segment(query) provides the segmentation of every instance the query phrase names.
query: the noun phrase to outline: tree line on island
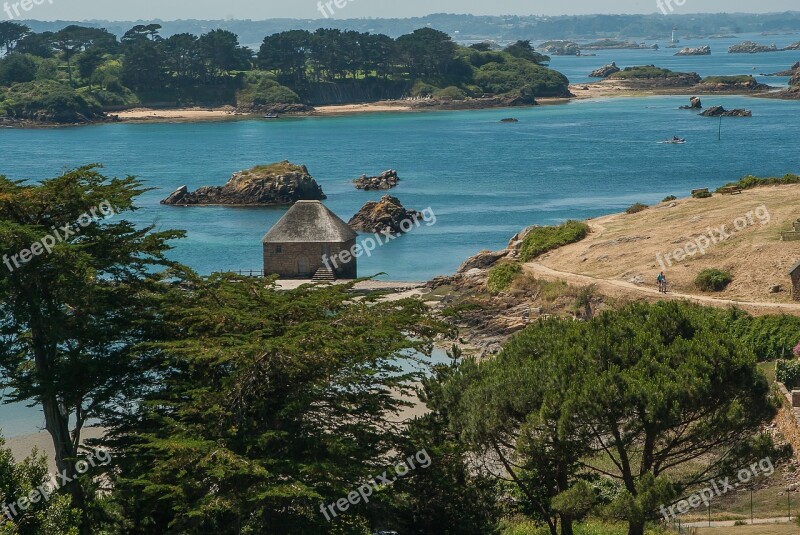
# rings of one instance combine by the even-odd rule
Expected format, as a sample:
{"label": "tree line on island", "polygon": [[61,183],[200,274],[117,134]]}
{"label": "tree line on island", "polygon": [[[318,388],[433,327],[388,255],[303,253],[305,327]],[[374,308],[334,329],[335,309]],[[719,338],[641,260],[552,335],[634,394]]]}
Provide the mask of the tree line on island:
{"label": "tree line on island", "polygon": [[569,83],[563,75],[546,67],[549,58],[534,51],[529,41],[520,41],[502,50],[492,50],[488,45],[458,46],[446,33],[426,27],[395,39],[384,35],[329,29],[288,31],[267,36],[257,52],[240,45],[238,37],[228,30],[216,29],[199,36],[184,33],[161,37],[159,24],[136,25],[119,38],[104,29],[72,25],[55,32],[34,33],[24,24],[5,20],[0,27],[0,116],[22,119],[64,121],[97,118],[103,111],[151,103],[181,105],[232,105],[247,109],[262,109],[276,106],[324,103],[338,99],[358,101],[408,96],[458,100],[470,97],[505,96],[532,103],[534,97],[567,96]]}
{"label": "tree line on island", "polygon": [[[408,534],[572,534],[583,528],[595,533],[659,534],[660,505],[668,506],[704,484],[768,456],[776,462],[786,453],[760,432],[775,414],[776,401],[757,361],[792,355],[800,320],[786,317],[753,318],[737,310],[718,310],[677,302],[625,305],[585,321],[539,320],[515,336],[496,357],[477,361],[452,348],[450,364],[431,365],[429,357],[436,337],[455,338],[453,328],[418,299],[385,300],[381,296],[350,293],[353,284],[310,286],[280,292],[271,281],[223,274],[202,277],[170,259],[169,250],[184,232],[136,226],[126,218],[146,188],[137,178],[109,178],[96,167],[84,167],[32,184],[0,177],[0,246],[16,269],[0,269],[0,386],[9,400],[40,406],[55,448],[57,469],[68,479],[50,495],[0,518],[0,534],[305,533],[366,535],[384,528]],[[18,463],[0,446],[0,499],[15,505],[46,482],[46,462],[38,455]],[[92,220],[33,256],[26,254],[56,229],[103,203],[113,207],[114,217]],[[81,444],[87,425],[101,425],[105,434],[87,446],[108,450],[111,462],[78,469],[92,453]],[[431,411],[404,424],[399,416],[414,393]],[[348,496],[383,472],[389,483],[371,485],[369,500],[356,502]],[[424,450],[430,464],[402,474],[397,464]],[[330,503],[339,503],[339,515],[322,514]]]}

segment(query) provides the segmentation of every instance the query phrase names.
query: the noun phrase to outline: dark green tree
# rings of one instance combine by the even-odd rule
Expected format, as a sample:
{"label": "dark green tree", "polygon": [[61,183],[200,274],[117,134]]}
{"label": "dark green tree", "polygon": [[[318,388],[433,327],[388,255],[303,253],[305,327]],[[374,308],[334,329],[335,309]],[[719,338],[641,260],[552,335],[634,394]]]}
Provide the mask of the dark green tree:
{"label": "dark green tree", "polygon": [[0,60],[0,85],[10,85],[16,83],[30,82],[36,78],[37,65],[32,58],[24,54],[14,53]]}
{"label": "dark green tree", "polygon": [[165,340],[155,358],[152,389],[131,417],[111,425],[112,446],[121,453],[115,487],[124,516],[132,523],[128,533],[364,533],[365,503],[327,521],[320,508],[347,495],[365,481],[384,471],[402,445],[402,426],[395,413],[408,404],[401,399],[421,375],[406,367],[414,361],[413,351],[428,352],[438,325],[427,318],[425,305],[415,300],[389,302],[354,298],[347,285],[279,291],[267,281],[219,275],[174,289],[161,322]]}
{"label": "dark green tree", "polygon": [[75,463],[82,458],[82,431],[90,420],[103,420],[123,408],[126,401],[132,399],[145,371],[139,364],[139,354],[131,353],[153,321],[156,297],[164,286],[152,272],[160,266],[171,265],[163,255],[169,248],[166,241],[183,235],[178,232],[153,232],[152,227],[136,228],[122,214],[135,209],[134,199],[145,190],[136,178],[111,179],[101,175],[95,166],[87,166],[32,185],[0,177],[0,249],[4,253],[0,276],[0,388],[6,389],[8,401],[37,403],[43,410],[46,429],[53,439],[56,467],[73,481],[64,488],[72,497],[72,505],[82,512],[81,533],[91,533],[86,482],[76,471]]}
{"label": "dark green tree", "polygon": [[239,45],[238,37],[230,31],[218,29],[207,33],[201,36],[198,42],[202,56],[206,63],[209,71],[217,76],[221,76],[233,70],[248,70],[250,66],[251,54],[250,50]]}
{"label": "dark green tree", "polygon": [[504,48],[506,49],[504,50],[515,57],[523,59],[538,64],[545,64],[551,61],[549,57],[536,52],[535,51],[529,40],[520,40]]}
{"label": "dark green tree", "polygon": [[[731,465],[738,469],[764,456],[761,444],[753,441],[762,425],[770,421],[775,412],[768,382],[757,366],[755,355],[734,338],[724,312],[676,302],[663,302],[655,305],[635,304],[616,312],[605,313],[590,321],[585,343],[586,354],[591,357],[580,385],[568,407],[582,426],[592,434],[595,451],[605,456],[616,469],[609,471],[587,462],[587,467],[622,482],[628,494],[622,500],[631,535],[643,535],[645,520],[658,516],[657,509],[671,495],[718,476]],[[702,458],[701,468],[689,469],[690,463]]]}
{"label": "dark green tree", "polygon": [[16,45],[23,39],[31,33],[29,27],[23,24],[12,21],[0,21],[0,45],[3,49],[5,55],[11,54],[14,50]]}
{"label": "dark green tree", "polygon": [[27,35],[19,41],[15,49],[16,52],[27,54],[44,58],[50,58],[54,56],[53,41],[54,32],[45,32],[41,33],[31,33]]}
{"label": "dark green tree", "polygon": [[103,64],[105,56],[101,48],[92,46],[84,52],[77,58],[76,63],[79,75],[86,81],[88,82],[91,90],[91,80],[93,75],[99,66]]}

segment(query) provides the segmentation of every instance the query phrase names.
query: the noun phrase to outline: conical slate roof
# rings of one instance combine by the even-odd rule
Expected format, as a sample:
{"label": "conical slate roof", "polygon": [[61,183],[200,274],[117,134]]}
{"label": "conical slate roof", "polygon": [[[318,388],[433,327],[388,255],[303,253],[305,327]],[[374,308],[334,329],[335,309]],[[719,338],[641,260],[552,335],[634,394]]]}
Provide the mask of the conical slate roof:
{"label": "conical slate roof", "polygon": [[357,234],[347,224],[319,201],[297,201],[286,213],[270,230],[263,239],[262,243],[320,242],[325,243],[343,243],[357,239]]}

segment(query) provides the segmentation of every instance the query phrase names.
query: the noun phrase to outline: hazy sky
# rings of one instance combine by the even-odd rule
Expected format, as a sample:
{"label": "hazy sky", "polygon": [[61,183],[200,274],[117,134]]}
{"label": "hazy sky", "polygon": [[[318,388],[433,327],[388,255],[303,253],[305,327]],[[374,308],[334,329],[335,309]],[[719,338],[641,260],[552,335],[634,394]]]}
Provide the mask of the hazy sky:
{"label": "hazy sky", "polygon": [[[236,18],[257,20],[283,17],[309,19],[324,17],[318,9],[318,0],[136,0],[125,2],[117,0],[41,0],[43,5],[33,5],[23,18],[43,20],[65,19],[70,20],[104,19],[111,20],[162,19],[215,19]],[[338,0],[342,8],[333,7],[335,18],[372,17],[376,18],[421,16],[433,13],[469,13],[483,15],[517,14],[522,15],[551,15],[597,13],[655,13],[658,9],[655,0],[427,0]],[[683,6],[674,5],[674,13],[719,12],[775,12],[800,9],[797,0],[671,0],[682,2]],[[0,4],[6,1],[13,4],[21,0],[0,0]]]}

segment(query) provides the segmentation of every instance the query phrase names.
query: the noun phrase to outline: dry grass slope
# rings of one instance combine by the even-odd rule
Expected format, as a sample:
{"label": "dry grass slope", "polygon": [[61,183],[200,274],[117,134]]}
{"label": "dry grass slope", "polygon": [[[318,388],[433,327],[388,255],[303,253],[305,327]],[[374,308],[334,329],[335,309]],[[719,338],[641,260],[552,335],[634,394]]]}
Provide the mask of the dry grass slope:
{"label": "dry grass slope", "polygon": [[[800,184],[750,189],[739,195],[716,195],[707,199],[686,199],[662,203],[636,214],[616,214],[589,221],[593,231],[584,241],[561,248],[539,258],[540,263],[555,270],[632,283],[651,289],[661,268],[657,255],[663,258],[701,235],[708,235],[709,230],[725,225],[731,237],[709,247],[705,254],[696,254],[681,261],[664,261],[671,291],[688,294],[700,294],[694,285],[694,279],[703,269],[716,268],[728,271],[734,276],[733,282],[723,291],[712,295],[725,299],[773,303],[792,303],[788,271],[800,258],[800,241],[780,241],[780,233],[791,229],[792,222],[800,218]],[[736,218],[746,217],[751,213],[751,222],[741,232],[732,232]],[[762,224],[760,218],[752,215],[760,207],[767,208],[770,223]],[[770,287],[781,284],[782,292],[770,293]]]}

